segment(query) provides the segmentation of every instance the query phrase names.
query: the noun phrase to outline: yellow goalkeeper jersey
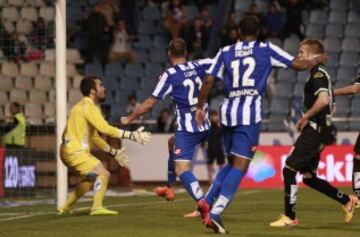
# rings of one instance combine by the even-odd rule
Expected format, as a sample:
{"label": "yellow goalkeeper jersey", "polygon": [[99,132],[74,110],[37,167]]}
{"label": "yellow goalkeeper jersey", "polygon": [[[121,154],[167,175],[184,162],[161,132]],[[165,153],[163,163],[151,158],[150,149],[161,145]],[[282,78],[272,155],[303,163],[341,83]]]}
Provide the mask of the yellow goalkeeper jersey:
{"label": "yellow goalkeeper jersey", "polygon": [[108,122],[104,119],[100,110],[98,106],[88,97],[85,97],[77,103],[71,110],[66,127],[63,133],[62,139],[62,143],[61,147],[62,151],[65,155],[71,155],[82,152],[89,152],[92,144],[96,145],[103,150],[109,145],[100,137],[98,132],[108,135],[115,138],[121,138],[121,133],[119,129],[108,124]]}

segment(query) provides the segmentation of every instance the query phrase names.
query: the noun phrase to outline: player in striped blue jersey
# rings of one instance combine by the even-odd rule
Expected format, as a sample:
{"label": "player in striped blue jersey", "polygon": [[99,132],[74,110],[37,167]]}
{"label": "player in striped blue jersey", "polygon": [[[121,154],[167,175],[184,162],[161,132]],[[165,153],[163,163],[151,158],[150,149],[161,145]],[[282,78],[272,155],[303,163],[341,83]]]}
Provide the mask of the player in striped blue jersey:
{"label": "player in striped blue jersey", "polygon": [[303,70],[309,68],[314,65],[319,61],[327,59],[323,54],[310,60],[301,60],[290,55],[286,52],[271,43],[264,43],[256,40],[260,29],[260,25],[257,19],[252,17],[246,17],[240,21],[239,25],[241,40],[234,44],[220,49],[214,60],[212,65],[209,69],[200,93],[198,107],[196,114],[196,119],[200,125],[205,118],[204,106],[214,81],[216,77],[224,82],[225,88],[224,92],[225,98],[219,109],[220,118],[223,128],[225,152],[228,156],[229,160],[228,164],[219,172],[206,196],[206,201],[212,208],[210,214],[210,218],[205,220],[206,226],[221,234],[227,233],[223,225],[220,217],[224,210],[229,204],[233,198],[239,186],[242,179],[246,173],[251,160],[258,144],[260,129],[260,122],[262,118],[261,104],[269,75],[273,67],[278,67],[287,68],[291,67],[297,70]]}
{"label": "player in striped blue jersey", "polygon": [[121,122],[125,125],[142,115],[148,112],[154,107],[158,100],[163,99],[166,95],[170,95],[176,104],[177,130],[175,134],[175,142],[174,153],[169,155],[169,160],[173,156],[175,163],[175,172],[182,182],[185,188],[197,203],[198,208],[201,213],[209,213],[209,209],[204,198],[204,194],[197,179],[191,171],[191,163],[196,145],[204,142],[207,138],[210,126],[208,114],[208,105],[204,102],[204,121],[198,126],[195,119],[195,113],[197,106],[199,93],[206,71],[212,63],[212,59],[208,59],[193,61],[186,61],[186,42],[182,39],[178,38],[170,42],[168,54],[172,67],[169,68],[161,75],[157,85],[151,96],[147,99],[131,114],[121,119]]}

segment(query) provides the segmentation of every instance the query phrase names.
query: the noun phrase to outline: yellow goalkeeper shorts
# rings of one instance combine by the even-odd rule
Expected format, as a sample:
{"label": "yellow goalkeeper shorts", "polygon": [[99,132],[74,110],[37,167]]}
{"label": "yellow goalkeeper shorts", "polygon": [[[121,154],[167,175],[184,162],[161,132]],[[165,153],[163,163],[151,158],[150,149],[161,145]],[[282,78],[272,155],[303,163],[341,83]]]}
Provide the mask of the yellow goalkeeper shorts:
{"label": "yellow goalkeeper shorts", "polygon": [[67,167],[72,169],[76,172],[81,176],[84,177],[97,166],[101,163],[98,159],[89,153],[87,152],[82,152],[78,154],[74,155],[70,155],[66,154],[65,156],[64,152],[60,152],[60,156],[62,161]]}

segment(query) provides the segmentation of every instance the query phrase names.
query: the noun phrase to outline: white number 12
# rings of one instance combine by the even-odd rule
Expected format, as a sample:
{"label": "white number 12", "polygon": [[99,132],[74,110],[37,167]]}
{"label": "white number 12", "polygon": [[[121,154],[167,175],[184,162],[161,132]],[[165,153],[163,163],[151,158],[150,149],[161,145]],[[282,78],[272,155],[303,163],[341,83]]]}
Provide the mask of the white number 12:
{"label": "white number 12", "polygon": [[[250,78],[250,77],[253,72],[255,68],[256,63],[254,59],[255,58],[249,57],[242,59],[243,64],[248,66],[244,73],[241,82],[242,80],[242,86],[254,86],[255,84],[255,80]],[[239,74],[240,60],[235,60],[231,62],[231,67],[233,70],[233,88],[238,88],[239,86]]]}

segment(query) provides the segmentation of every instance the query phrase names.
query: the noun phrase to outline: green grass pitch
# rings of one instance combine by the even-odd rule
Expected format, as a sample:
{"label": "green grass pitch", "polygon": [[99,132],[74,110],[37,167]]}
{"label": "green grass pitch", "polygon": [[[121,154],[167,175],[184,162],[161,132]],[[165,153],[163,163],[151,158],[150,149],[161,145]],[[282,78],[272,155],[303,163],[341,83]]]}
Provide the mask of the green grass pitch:
{"label": "green grass pitch", "polygon": [[[40,206],[5,208],[0,209],[0,236],[9,237],[107,237],[117,236],[146,237],[151,236],[178,237],[215,236],[212,232],[202,226],[200,219],[183,219],[183,214],[194,210],[195,204],[186,193],[178,194],[175,202],[167,202],[155,196],[113,197],[106,198],[105,206],[120,212],[118,216],[101,216],[93,217],[88,215],[88,208],[91,202],[83,202],[76,205],[75,214],[68,216],[56,216],[54,206]],[[359,213],[350,224],[343,224],[343,213],[339,204],[312,190],[303,188],[299,190],[297,211],[301,227],[291,229],[274,229],[269,227],[269,222],[274,221],[283,211],[283,190],[240,190],[232,203],[225,213],[223,218],[224,224],[229,232],[228,236],[259,237],[293,237],[360,237],[360,209],[356,209]],[[348,193],[351,189],[345,189]]]}

